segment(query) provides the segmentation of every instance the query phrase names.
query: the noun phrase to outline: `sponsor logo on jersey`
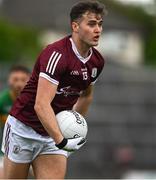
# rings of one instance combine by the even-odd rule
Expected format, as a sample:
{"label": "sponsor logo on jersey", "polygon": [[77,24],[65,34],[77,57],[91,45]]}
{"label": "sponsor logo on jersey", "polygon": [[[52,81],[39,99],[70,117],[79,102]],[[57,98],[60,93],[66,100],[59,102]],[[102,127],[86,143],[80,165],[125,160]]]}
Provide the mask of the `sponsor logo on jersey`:
{"label": "sponsor logo on jersey", "polygon": [[58,94],[63,94],[65,97],[70,96],[78,95],[79,97],[80,93],[80,92],[75,91],[72,87],[71,89],[71,86],[66,86],[68,87],[65,87],[58,89],[59,90],[55,93]]}
{"label": "sponsor logo on jersey", "polygon": [[97,75],[97,68],[93,68],[92,71],[91,77],[95,78]]}

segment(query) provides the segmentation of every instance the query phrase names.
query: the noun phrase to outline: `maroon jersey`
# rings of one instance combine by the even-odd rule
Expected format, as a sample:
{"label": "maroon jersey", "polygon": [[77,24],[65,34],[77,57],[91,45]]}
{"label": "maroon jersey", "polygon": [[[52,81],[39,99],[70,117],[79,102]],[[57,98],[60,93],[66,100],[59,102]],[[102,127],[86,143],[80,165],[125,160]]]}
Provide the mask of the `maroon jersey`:
{"label": "maroon jersey", "polygon": [[[104,65],[104,59],[100,54],[95,48],[91,48],[89,56],[87,58],[83,58],[78,52],[74,43],[70,37],[66,37],[61,40],[47,46],[42,52],[38,58],[29,81],[14,104],[11,110],[10,114],[25,124],[33,128],[37,132],[42,135],[47,136],[48,134],[42,125],[35,112],[34,107],[37,89],[37,86],[39,77],[42,77],[55,84],[58,85],[57,92],[51,104],[55,114],[63,110],[71,110],[79,97],[81,92],[87,88],[90,85],[94,83],[102,70]],[[45,89],[46,92],[46,86]]]}

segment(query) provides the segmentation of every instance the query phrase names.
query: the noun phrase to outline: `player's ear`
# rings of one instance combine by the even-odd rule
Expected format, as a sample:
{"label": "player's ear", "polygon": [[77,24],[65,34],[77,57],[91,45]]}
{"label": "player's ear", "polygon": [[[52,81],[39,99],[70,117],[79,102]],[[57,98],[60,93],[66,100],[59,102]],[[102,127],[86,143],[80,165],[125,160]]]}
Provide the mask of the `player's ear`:
{"label": "player's ear", "polygon": [[71,23],[72,29],[72,31],[76,33],[78,33],[79,26],[77,22],[73,22]]}

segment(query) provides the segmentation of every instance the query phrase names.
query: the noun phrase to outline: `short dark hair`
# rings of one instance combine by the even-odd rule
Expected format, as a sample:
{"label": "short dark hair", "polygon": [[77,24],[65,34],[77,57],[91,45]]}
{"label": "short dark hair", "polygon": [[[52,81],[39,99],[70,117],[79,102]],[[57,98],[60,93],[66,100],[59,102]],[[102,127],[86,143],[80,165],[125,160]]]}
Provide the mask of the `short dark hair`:
{"label": "short dark hair", "polygon": [[90,0],[88,1],[81,1],[75,4],[72,8],[70,12],[70,18],[71,22],[75,21],[82,17],[83,14],[88,11],[93,13],[100,14],[102,16],[106,15],[107,13],[107,9],[106,11],[105,5],[97,1]]}
{"label": "short dark hair", "polygon": [[30,74],[30,70],[25,66],[19,65],[15,66],[14,66],[10,68],[9,73],[18,72],[19,71],[23,72],[27,74]]}

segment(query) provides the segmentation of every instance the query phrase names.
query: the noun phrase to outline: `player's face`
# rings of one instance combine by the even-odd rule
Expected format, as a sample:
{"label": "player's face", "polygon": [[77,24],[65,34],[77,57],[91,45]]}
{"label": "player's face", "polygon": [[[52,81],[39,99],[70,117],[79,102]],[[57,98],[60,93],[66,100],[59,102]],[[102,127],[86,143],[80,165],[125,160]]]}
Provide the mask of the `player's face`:
{"label": "player's face", "polygon": [[98,44],[99,39],[102,32],[102,25],[103,21],[101,15],[89,12],[86,12],[83,16],[78,24],[78,32],[79,38],[89,46],[91,47],[93,46],[97,46]]}
{"label": "player's face", "polygon": [[28,76],[30,75],[26,73],[21,71],[15,71],[17,72],[12,72],[9,76],[8,82],[11,89],[12,90],[17,94],[19,94],[26,84],[30,76]]}

